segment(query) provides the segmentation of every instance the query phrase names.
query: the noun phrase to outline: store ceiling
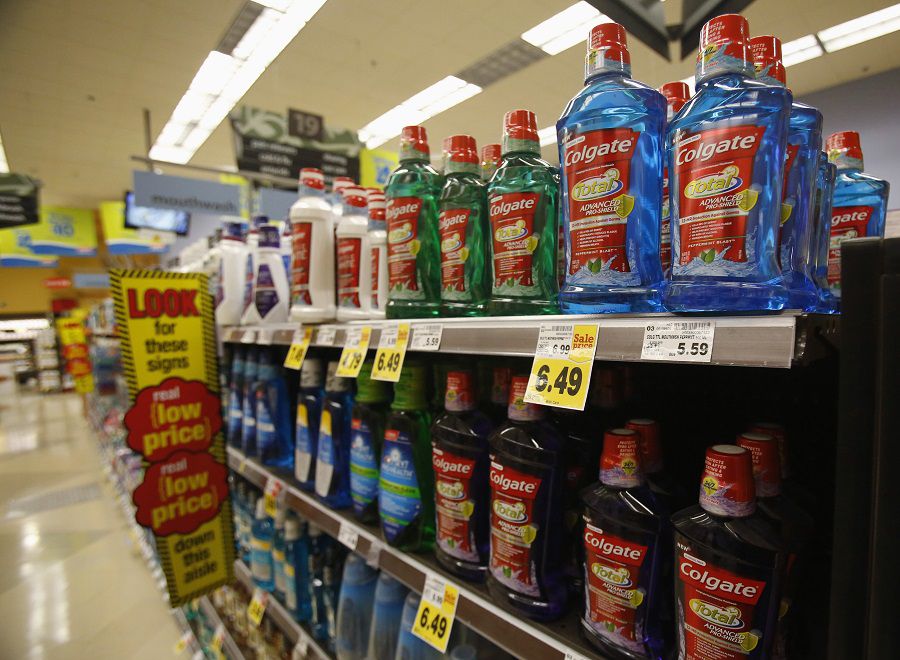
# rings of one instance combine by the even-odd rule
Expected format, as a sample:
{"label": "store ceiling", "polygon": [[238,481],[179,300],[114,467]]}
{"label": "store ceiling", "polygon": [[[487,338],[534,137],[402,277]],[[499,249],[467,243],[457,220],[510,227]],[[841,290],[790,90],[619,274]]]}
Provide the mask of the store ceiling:
{"label": "store ceiling", "polygon": [[[142,109],[150,110],[154,140],[204,59],[225,32],[244,0],[34,0],[0,3],[0,132],[11,169],[43,179],[44,202],[85,206],[120,197],[131,185],[132,155],[146,153]],[[322,114],[330,124],[357,129],[425,87],[465,68],[571,4],[574,0],[457,0],[452,3],[429,0],[385,0],[381,2],[329,0],[249,91],[241,103],[279,112],[292,107]],[[440,150],[440,137],[459,132],[471,132],[480,144],[498,140],[503,112],[518,106],[536,111],[540,128],[552,124],[570,97],[580,89],[584,52],[581,45],[542,60],[495,83],[476,96],[426,122],[433,152]],[[756,0],[744,11],[754,34],[773,33],[788,41],[893,4],[893,0]],[[900,31],[895,33],[788,68],[789,84],[800,95],[900,66]],[[693,58],[669,62],[634,39],[630,44],[635,78],[655,86],[693,73]],[[235,165],[230,128],[225,121],[199,150],[191,163],[216,167]],[[665,9],[669,22],[678,22],[680,0],[668,0]],[[544,155],[551,158],[555,147],[546,147]]]}

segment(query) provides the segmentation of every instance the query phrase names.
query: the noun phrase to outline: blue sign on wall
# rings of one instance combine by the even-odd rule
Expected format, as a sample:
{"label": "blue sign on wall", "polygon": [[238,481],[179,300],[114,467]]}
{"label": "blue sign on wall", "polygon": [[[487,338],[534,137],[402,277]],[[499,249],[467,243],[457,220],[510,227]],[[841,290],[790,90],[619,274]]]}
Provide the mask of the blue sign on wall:
{"label": "blue sign on wall", "polygon": [[234,185],[167,175],[161,175],[143,171],[133,171],[135,205],[147,207],[185,211],[192,213],[215,215],[241,216],[240,188]]}
{"label": "blue sign on wall", "polygon": [[289,212],[291,207],[298,198],[297,192],[291,192],[277,189],[267,188],[260,188],[257,192],[257,202],[258,214],[267,216],[271,220],[283,221],[289,219]]}

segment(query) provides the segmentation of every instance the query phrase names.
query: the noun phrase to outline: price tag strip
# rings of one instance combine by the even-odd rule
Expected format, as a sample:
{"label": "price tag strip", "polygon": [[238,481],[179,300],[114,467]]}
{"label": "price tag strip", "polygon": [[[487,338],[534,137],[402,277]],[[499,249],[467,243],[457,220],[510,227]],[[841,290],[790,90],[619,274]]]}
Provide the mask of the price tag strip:
{"label": "price tag strip", "polygon": [[180,654],[186,650],[194,638],[194,635],[192,631],[185,631],[174,646],[173,653],[177,655]]}
{"label": "price tag strip", "polygon": [[398,323],[382,327],[378,348],[375,355],[371,378],[375,380],[394,382],[398,382],[400,375],[410,335],[410,323]]}
{"label": "price tag strip", "polygon": [[584,411],[598,341],[599,323],[586,324],[541,324],[534,358],[524,401],[530,403]]}
{"label": "price tag strip", "polygon": [[426,580],[416,617],[411,632],[441,653],[446,654],[448,644],[454,620],[459,598],[458,588],[436,575],[429,575]]}
{"label": "price tag strip", "polygon": [[262,345],[270,345],[273,343],[275,331],[269,328],[262,328],[257,331],[257,344]]}
{"label": "price tag strip", "polygon": [[371,326],[352,327],[347,330],[345,344],[340,357],[336,375],[340,377],[357,378],[367,352],[371,334]]}
{"label": "price tag strip", "polygon": [[300,636],[292,651],[291,660],[307,660],[310,642],[310,637],[304,632],[302,630]]}
{"label": "price tag strip", "polygon": [[715,320],[678,320],[672,321],[664,320],[646,324],[641,354],[641,360],[658,360],[709,363],[712,356],[715,333]]}
{"label": "price tag strip", "polygon": [[245,344],[252,344],[256,343],[256,330],[245,330],[242,335],[240,343]]}
{"label": "price tag strip", "polygon": [[266,514],[270,517],[275,518],[279,508],[280,500],[284,486],[280,480],[270,476],[267,482],[264,492],[264,505]]}
{"label": "price tag strip", "polygon": [[300,370],[311,342],[312,334],[312,328],[298,329],[293,334],[292,341],[284,361],[283,367],[295,370]]}
{"label": "price tag strip", "polygon": [[338,540],[349,549],[355,552],[358,544],[358,532],[351,526],[342,522],[339,531]]}
{"label": "price tag strip", "polygon": [[248,607],[247,615],[250,622],[254,627],[259,627],[265,612],[268,600],[269,593],[257,587],[254,591],[253,596]]}
{"label": "price tag strip", "polygon": [[415,351],[437,351],[440,349],[442,334],[443,324],[423,324],[414,326],[409,348]]}
{"label": "price tag strip", "polygon": [[336,335],[336,328],[333,326],[324,325],[319,327],[317,330],[316,339],[316,345],[325,346],[333,346]]}

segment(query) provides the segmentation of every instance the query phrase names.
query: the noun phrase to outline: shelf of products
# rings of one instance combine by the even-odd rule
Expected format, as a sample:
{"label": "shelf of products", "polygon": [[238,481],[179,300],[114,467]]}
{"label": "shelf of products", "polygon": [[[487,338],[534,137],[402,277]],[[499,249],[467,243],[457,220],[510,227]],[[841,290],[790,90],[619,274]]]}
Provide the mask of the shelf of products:
{"label": "shelf of products", "polygon": [[315,524],[331,537],[342,538],[341,529],[348,538],[356,535],[355,552],[402,582],[412,589],[421,592],[429,575],[438,575],[458,588],[460,596],[457,611],[458,619],[516,657],[562,658],[566,660],[583,657],[602,657],[589,647],[579,633],[578,615],[574,612],[550,625],[521,619],[519,615],[503,611],[491,600],[484,586],[462,582],[442,569],[430,555],[413,555],[394,549],[385,543],[377,527],[361,524],[352,518],[348,511],[334,511],[294,486],[293,476],[289,471],[267,468],[233,448],[228,448],[229,467],[261,489],[265,488],[270,478],[276,478],[284,483],[285,505]]}
{"label": "shelf of products", "polygon": [[210,623],[217,634],[223,635],[222,640],[221,651],[228,660],[244,660],[244,656],[234,639],[229,632],[228,628],[222,620],[218,612],[210,600],[207,596],[203,596],[198,599],[199,609]]}

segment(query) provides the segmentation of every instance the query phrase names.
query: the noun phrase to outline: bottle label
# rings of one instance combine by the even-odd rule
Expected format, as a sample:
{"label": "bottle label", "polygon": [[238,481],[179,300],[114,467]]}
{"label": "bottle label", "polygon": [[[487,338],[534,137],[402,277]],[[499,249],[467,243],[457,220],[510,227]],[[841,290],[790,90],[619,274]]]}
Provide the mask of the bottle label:
{"label": "bottle label", "polygon": [[663,184],[662,208],[661,219],[661,233],[660,250],[661,262],[663,273],[666,273],[671,267],[672,254],[671,243],[671,229],[669,179],[668,167],[664,167]]}
{"label": "bottle label", "polygon": [[276,290],[272,273],[268,264],[260,264],[258,270],[255,290],[254,294],[255,304],[260,317],[265,317],[271,309],[275,307],[279,301],[277,290]]}
{"label": "bottle label", "polygon": [[241,434],[242,440],[242,444],[245,449],[250,448],[255,448],[256,437],[255,400],[255,390],[251,387],[247,387],[244,394],[242,420],[242,429]]}
{"label": "bottle label", "polygon": [[275,425],[272,418],[270,407],[270,402],[264,385],[260,385],[257,390],[256,420],[257,436],[257,454],[261,457],[266,457],[272,452],[276,450],[277,439]]}
{"label": "bottle label", "polygon": [[637,617],[637,610],[642,605],[647,594],[646,588],[639,584],[641,568],[648,554],[648,547],[609,534],[590,524],[586,524],[583,538],[586,558],[585,613],[586,621],[594,631],[615,646],[624,648],[636,654],[643,654],[643,617]]}
{"label": "bottle label", "polygon": [[243,412],[242,409],[242,403],[240,394],[235,387],[229,392],[229,404],[227,433],[229,440],[233,443],[239,439],[241,433]]}
{"label": "bottle label", "polygon": [[382,526],[386,539],[390,542],[395,541],[408,526],[418,518],[422,507],[421,498],[413,457],[412,440],[409,435],[394,429],[387,429],[385,435],[381,464],[379,488],[379,506]]}
{"label": "bottle label", "polygon": [[292,266],[291,270],[292,280],[292,304],[297,305],[311,305],[312,301],[309,289],[311,253],[311,248],[313,229],[313,223],[292,221]]}
{"label": "bottle label", "polygon": [[540,193],[507,193],[491,196],[489,203],[494,255],[493,259],[494,271],[493,293],[500,296],[509,293],[521,294],[520,288],[534,286],[532,267],[534,252],[537,248],[539,237],[534,234],[534,218],[540,199]]}
{"label": "bottle label", "polygon": [[491,536],[489,570],[497,581],[518,592],[533,596],[540,596],[540,586],[537,580],[537,565],[532,559],[532,546],[536,539],[539,529],[534,520],[535,504],[542,482],[541,478],[525,474],[492,460],[490,473],[491,495],[491,512],[490,516]]}
{"label": "bottle label", "polygon": [[844,240],[867,236],[868,224],[875,210],[873,206],[845,206],[833,208],[828,258],[827,282],[835,288],[840,288],[841,272],[841,245]]}
{"label": "bottle label", "polygon": [[290,613],[294,613],[297,608],[297,596],[296,571],[293,565],[289,562],[285,562],[284,566],[285,580],[285,585],[283,590],[285,598],[285,604]]}
{"label": "bottle label", "polygon": [[351,422],[352,430],[350,456],[350,485],[354,511],[360,515],[368,505],[374,501],[378,494],[379,468],[375,454],[371,428],[363,419],[353,418]]}
{"label": "bottle label", "polygon": [[254,288],[255,262],[254,256],[252,252],[247,254],[245,273],[245,284],[243,300],[243,310],[245,311],[254,303],[253,292]]}
{"label": "bottle label", "polygon": [[360,308],[360,298],[359,294],[361,257],[361,237],[340,237],[337,243],[337,252],[338,266],[337,270],[338,306],[346,308]]}
{"label": "bottle label", "polygon": [[766,586],[766,582],[736,574],[692,555],[689,547],[680,539],[676,544],[676,564],[679,578],[676,584],[677,605],[680,624],[678,628],[680,655],[684,660],[702,660],[713,658],[724,660],[738,660],[752,654],[762,641],[762,632],[753,626],[756,606]]}
{"label": "bottle label", "polygon": [[678,185],[679,202],[677,264],[683,266],[696,261],[704,273],[709,271],[708,266],[718,261],[746,262],[748,258],[746,241],[748,216],[756,204],[760,187],[752,183],[754,162],[766,127],[746,125],[705,130],[695,133],[687,133],[675,142],[675,162]]}
{"label": "bottle label", "polygon": [[321,497],[327,496],[330,491],[334,474],[335,452],[332,433],[332,419],[330,410],[323,409],[320,424],[318,443],[318,450],[315,474],[315,492]]}
{"label": "bottle label", "polygon": [[376,247],[372,247],[370,252],[371,276],[370,282],[371,298],[371,305],[373,309],[379,309],[379,303],[378,293],[379,281],[380,248]]}
{"label": "bottle label", "polygon": [[439,227],[441,258],[442,298],[453,300],[466,292],[465,269],[465,263],[469,255],[469,249],[466,244],[466,232],[470,216],[472,210],[465,208],[456,208],[441,211],[439,218]]}
{"label": "bottle label", "polygon": [[284,568],[285,568],[285,554],[283,550],[273,548],[272,552],[272,556],[274,567],[274,578],[275,590],[282,593],[285,593],[286,576]]}
{"label": "bottle label", "polygon": [[475,460],[463,457],[434,446],[432,460],[435,474],[436,540],[439,547],[450,556],[467,561],[477,562],[479,557],[476,547],[474,526],[470,522],[475,511],[476,502],[470,496],[470,483],[475,467]]}
{"label": "bottle label", "polygon": [[421,246],[418,237],[418,222],[423,203],[422,198],[412,197],[401,197],[388,199],[386,210],[388,241],[388,255],[389,287],[392,297],[400,299],[424,299],[424,292],[421,288],[416,267],[417,255]]}
{"label": "bottle label", "polygon": [[[610,283],[623,281],[622,276],[614,273],[631,273],[626,242],[628,217],[634,209],[635,198],[628,194],[631,162],[641,133],[625,128],[617,128],[574,133],[565,145],[564,167],[568,197],[570,250],[568,272],[573,282],[584,281]],[[632,281],[634,276],[629,276],[626,281]]]}
{"label": "bottle label", "polygon": [[295,450],[295,476],[298,481],[304,483],[310,480],[310,470],[315,449],[312,439],[308,421],[308,411],[305,404],[299,403],[297,407],[296,417]]}

